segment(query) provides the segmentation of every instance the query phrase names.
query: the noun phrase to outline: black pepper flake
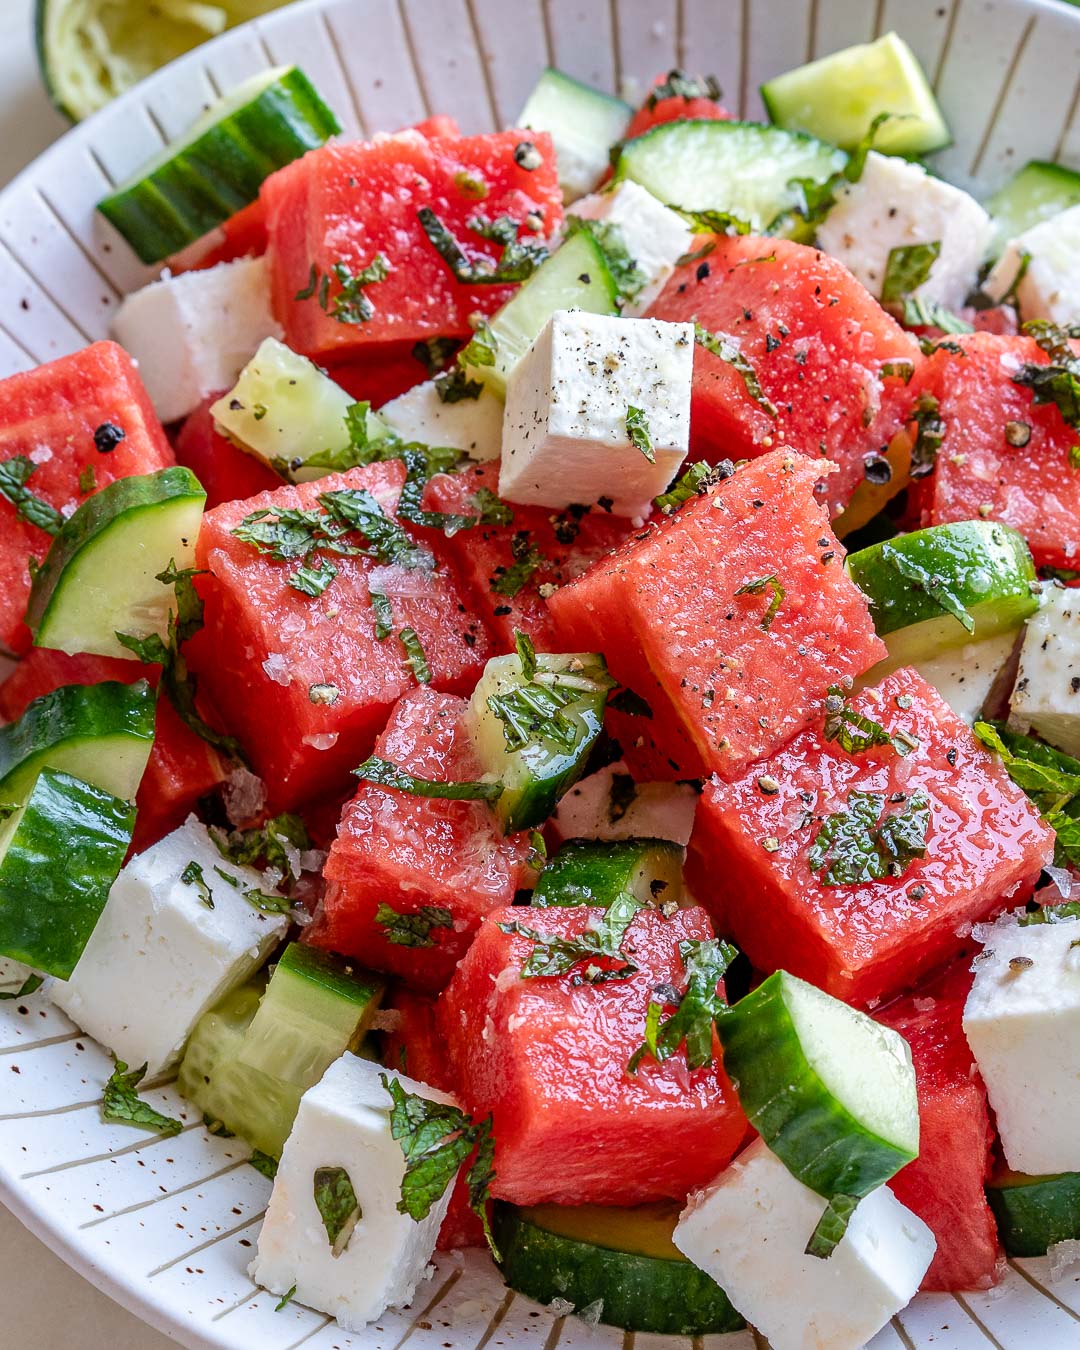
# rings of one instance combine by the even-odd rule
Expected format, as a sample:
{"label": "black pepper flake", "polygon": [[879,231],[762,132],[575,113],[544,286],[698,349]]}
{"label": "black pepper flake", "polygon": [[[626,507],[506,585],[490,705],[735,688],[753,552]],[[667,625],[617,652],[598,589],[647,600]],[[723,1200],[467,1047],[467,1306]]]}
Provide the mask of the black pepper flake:
{"label": "black pepper flake", "polygon": [[94,444],[98,452],[104,454],[112,451],[127,437],[124,429],[113,423],[106,421],[99,425],[93,433]]}
{"label": "black pepper flake", "polygon": [[958,752],[955,747],[949,749],[946,753],[946,760],[951,767],[956,765],[958,757]]}
{"label": "black pepper flake", "polygon": [[779,338],[775,338],[770,334],[766,332],[765,341],[765,347],[766,353],[770,353],[777,349],[781,344]]}
{"label": "black pepper flake", "polygon": [[501,617],[508,615],[512,612],[511,607],[506,605],[500,605],[495,607],[494,612],[495,615]]}
{"label": "black pepper flake", "polygon": [[706,279],[710,274],[710,267],[708,261],[703,261],[698,266],[696,270],[696,279],[700,282]]}
{"label": "black pepper flake", "polygon": [[921,884],[915,885],[917,886],[912,887],[909,893],[910,897],[915,900],[921,900],[926,894],[927,888]]}
{"label": "black pepper flake", "polygon": [[543,164],[543,157],[533,142],[529,141],[522,141],[516,145],[513,153],[515,162],[519,167],[529,172],[535,171]]}
{"label": "black pepper flake", "polygon": [[869,482],[879,485],[884,485],[891,481],[892,475],[892,467],[883,456],[874,455],[867,458],[864,462],[864,476]]}
{"label": "black pepper flake", "polygon": [[605,512],[610,514],[613,508],[614,500],[612,497],[606,496],[601,496],[598,500],[598,504]]}

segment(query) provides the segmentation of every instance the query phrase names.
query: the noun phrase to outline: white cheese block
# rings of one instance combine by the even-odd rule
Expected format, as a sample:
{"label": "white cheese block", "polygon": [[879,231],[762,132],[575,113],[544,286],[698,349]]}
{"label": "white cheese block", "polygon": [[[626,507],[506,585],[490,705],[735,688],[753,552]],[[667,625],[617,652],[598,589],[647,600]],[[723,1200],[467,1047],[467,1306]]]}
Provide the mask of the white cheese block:
{"label": "white cheese block", "polygon": [[[557,310],[510,375],[507,385],[499,495],[508,501],[562,508],[605,500],[614,514],[636,518],[647,516],[653,498],[664,491],[679,471],[688,449],[694,341],[693,325],[648,319],[629,319]],[[631,441],[626,424],[630,407],[643,411],[653,446],[653,462]]]}
{"label": "white cheese block", "polygon": [[[287,917],[262,912],[243,897],[246,889],[268,890],[259,871],[233,864],[223,859],[204,826],[193,818],[126,864],[113,884],[107,904],[69,981],[54,984],[52,999],[85,1031],[134,1068],[146,1063],[151,1077],[176,1063],[197,1020],[260,965],[287,930]],[[212,910],[204,901],[201,887],[180,877],[195,862],[214,901]],[[235,879],[237,886],[227,882],[216,869]]]}
{"label": "white cheese block", "polygon": [[1033,729],[1053,745],[1080,758],[1080,591],[1051,585],[1045,592],[1039,609],[1028,622],[1021,651],[1016,680],[1010,702],[1010,725],[1019,730]]}
{"label": "white cheese block", "polygon": [[845,264],[873,295],[880,299],[891,249],[940,241],[941,248],[926,281],[912,293],[953,311],[962,307],[971,291],[992,230],[989,215],[977,201],[962,190],[927,173],[923,167],[903,159],[870,152],[859,182],[842,187],[835,204],[818,230],[819,247]]}
{"label": "white cheese block", "polygon": [[942,696],[957,715],[971,726],[981,715],[983,706],[999,673],[1012,652],[1018,634],[1011,631],[986,640],[950,650],[918,665],[919,672]]}
{"label": "white cheese block", "polygon": [[[305,1093],[284,1149],[258,1243],[258,1254],[249,1270],[254,1281],[282,1297],[294,1287],[298,1302],[335,1317],[344,1330],[359,1331],[391,1306],[409,1305],[428,1267],[450,1200],[452,1183],[423,1220],[417,1221],[397,1210],[405,1164],[401,1146],[390,1134],[390,1096],[380,1081],[380,1074],[399,1081],[406,1092],[453,1105],[453,1098],[370,1061],[348,1054],[330,1066],[320,1083]],[[362,1214],[340,1255],[334,1255],[314,1197],[314,1172],[323,1167],[342,1167],[346,1170]]]}
{"label": "white cheese block", "polygon": [[984,949],[975,965],[975,979],[964,1010],[963,1026],[994,1110],[1005,1156],[1011,1169],[1036,1175],[1080,1170],[1080,953],[1080,919],[1021,926],[1008,914],[983,935]]}
{"label": "white cheese block", "polygon": [[212,268],[166,276],[126,297],[113,319],[112,334],[137,362],[140,374],[162,422],[171,422],[190,414],[206,396],[228,389],[265,337],[281,337],[283,332],[271,313],[267,263],[262,257],[220,263]]}
{"label": "white cheese block", "polygon": [[929,1228],[882,1186],[859,1202],[844,1237],[827,1260],[805,1255],[805,1247],[826,1207],[826,1201],[793,1177],[779,1159],[758,1138],[704,1191],[692,1194],[673,1234],[676,1247],[720,1284],[737,1310],[764,1335],[775,1350],[859,1350],[914,1296],[934,1254],[937,1244]]}
{"label": "white cheese block", "polygon": [[656,298],[674,271],[677,259],[692,250],[693,232],[684,219],[664,205],[647,190],[633,181],[625,180],[612,189],[585,197],[567,207],[567,215],[600,221],[615,228],[621,241],[634,261],[643,278],[641,289],[623,307],[622,312],[625,317],[641,316]]}
{"label": "white cheese block", "polygon": [[452,447],[467,453],[475,462],[497,459],[501,449],[503,401],[485,385],[478,398],[447,403],[440,400],[434,381],[425,381],[387,403],[380,410],[380,415],[390,428],[405,440],[417,441],[427,445]]}
{"label": "white cheese block", "polygon": [[1031,258],[1015,291],[1022,320],[1045,319],[1062,326],[1080,321],[1080,203],[1037,224],[1009,242],[982,287],[993,298],[999,300],[1014,287],[1025,253]]}
{"label": "white cheese block", "polygon": [[554,819],[554,825],[563,839],[578,838],[605,840],[652,838],[672,841],[685,848],[690,840],[699,793],[688,783],[656,782],[636,784],[634,797],[627,804],[621,797],[613,798],[613,781],[616,775],[629,775],[625,763],[616,762],[579,781],[560,800]]}

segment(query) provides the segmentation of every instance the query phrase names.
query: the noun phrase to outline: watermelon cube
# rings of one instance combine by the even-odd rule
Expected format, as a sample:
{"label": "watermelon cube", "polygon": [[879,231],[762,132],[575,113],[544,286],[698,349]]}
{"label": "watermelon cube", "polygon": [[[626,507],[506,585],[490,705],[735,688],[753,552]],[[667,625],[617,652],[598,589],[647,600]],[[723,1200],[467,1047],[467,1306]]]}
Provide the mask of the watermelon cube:
{"label": "watermelon cube", "polygon": [[919,1155],[888,1183],[898,1199],[927,1223],[937,1239],[936,1255],[922,1282],[923,1290],[986,1289],[992,1285],[1001,1251],[995,1222],[983,1188],[990,1174],[993,1137],[986,1091],[963,1032],[962,1012],[973,979],[967,960],[956,963],[930,983],[874,1014],[877,1020],[902,1034],[911,1048],[916,1076],[920,1122]]}
{"label": "watermelon cube", "polygon": [[818,485],[819,498],[835,515],[842,511],[865,476],[867,458],[880,455],[909,415],[914,399],[901,375],[882,375],[889,363],[899,363],[909,378],[923,360],[915,337],[903,331],[842,264],[815,249],[782,239],[746,237],[716,237],[714,250],[703,260],[680,267],[647,313],[669,321],[696,321],[712,334],[728,337],[756,373],[762,399],[736,366],[700,346],[696,348],[691,417],[691,459],[753,458],[775,445],[787,446],[819,463],[824,458],[836,464],[839,471]]}
{"label": "watermelon cube", "polygon": [[685,977],[679,943],[710,939],[713,929],[702,908],[681,909],[669,918],[653,908],[636,913],[622,944],[638,969],[627,978],[593,983],[586,979],[584,962],[566,975],[522,978],[521,970],[536,945],[531,938],[502,928],[520,919],[541,933],[572,939],[603,919],[602,909],[576,908],[506,909],[489,915],[438,1004],[438,1020],[454,1068],[457,1093],[477,1115],[492,1112],[496,1171],[492,1193],[521,1206],[542,1203],[631,1205],[665,1199],[684,1200],[689,1190],[705,1184],[727,1163],[745,1136],[746,1120],[720,1063],[715,1035],[713,1064],[690,1071],[681,1052],[659,1064],[647,1056],[633,1075],[626,1064],[642,1044],[651,992],[659,983],[679,986]]}
{"label": "watermelon cube", "polygon": [[642,135],[656,126],[673,121],[692,119],[697,120],[728,120],[732,115],[719,104],[719,90],[716,98],[710,97],[704,85],[700,84],[701,92],[696,94],[670,94],[670,76],[662,76],[657,78],[650,92],[642,104],[635,112],[622,138],[626,141]]}
{"label": "watermelon cube", "polygon": [[1045,366],[1049,358],[1030,337],[977,333],[956,340],[964,355],[941,348],[930,358],[920,376],[920,390],[936,398],[944,432],[933,474],[917,483],[912,503],[922,526],[980,518],[1000,519],[1026,536],[1037,565],[1075,568],[1080,554],[1080,474],[1070,461],[1080,433],[1069,427],[1054,403],[1035,405],[1031,389],[1016,383],[1013,378],[1026,366]]}
{"label": "watermelon cube", "polygon": [[[320,919],[307,935],[310,942],[362,960],[369,967],[399,975],[415,987],[434,992],[446,985],[485,914],[511,902],[524,874],[529,845],[527,833],[501,837],[492,809],[486,802],[429,798],[365,782],[346,806],[323,872],[327,887]],[[475,781],[483,773],[466,726],[467,700],[421,687],[401,698],[376,744],[375,755],[420,778],[441,781]]]}
{"label": "watermelon cube", "polygon": [[[328,555],[337,574],[320,595],[308,595],[289,583],[301,562],[277,560],[233,533],[251,513],[294,510],[320,513],[319,494],[341,491],[367,492],[381,507],[387,526],[399,527],[393,517],[405,475],[404,465],[397,461],[360,468],[220,506],[205,515],[198,542],[197,563],[211,574],[201,580],[205,601],[205,626],[186,647],[188,663],[246,751],[254,769],[268,784],[271,810],[289,809],[303,801],[349,791],[351,771],[368,753],[396,700],[419,683],[400,633],[412,629],[434,688],[471,691],[491,650],[486,633],[462,601],[457,583],[438,558],[381,561],[367,553],[361,533],[350,534],[345,541],[359,552]],[[371,592],[387,597],[391,630],[380,639]]]}
{"label": "watermelon cube", "polygon": [[281,478],[259,458],[244,451],[217,431],[209,408],[221,395],[213,393],[183,423],[175,440],[176,461],[188,468],[196,475],[207,494],[206,509],[210,510],[223,503],[253,496],[259,492],[272,490],[281,485]]}
{"label": "watermelon cube", "polygon": [[[136,798],[137,814],[132,850],[138,854],[180,825],[203,797],[215,790],[226,778],[227,766],[215,751],[183,723],[168,700],[162,697],[157,704],[154,742]],[[142,677],[157,685],[160,668],[126,660],[85,654],[72,656],[52,649],[32,648],[0,686],[0,719],[14,720],[21,716],[31,701],[63,685],[85,685],[111,680],[129,683]]]}
{"label": "watermelon cube", "polygon": [[[527,631],[538,651],[562,651],[543,595],[577,578],[595,561],[606,556],[631,533],[628,521],[593,507],[561,511],[504,503],[505,523],[484,524],[448,537],[444,546],[468,594],[473,610],[485,619],[499,651],[513,651],[515,630]],[[424,505],[428,510],[475,516],[492,493],[497,495],[500,466],[498,460],[472,466],[456,475],[436,475],[426,490]]]}
{"label": "watermelon cube", "polygon": [[[727,780],[737,779],[751,761],[772,753],[810,722],[821,710],[828,686],[846,676],[858,676],[885,655],[884,645],[875,637],[865,600],[843,570],[844,553],[813,493],[820,465],[779,449],[747,464],[648,532],[633,537],[574,582],[558,590],[548,602],[565,649],[603,650],[613,675],[646,700],[652,712],[650,737],[670,766],[664,777],[686,778],[714,772]],[[649,766],[655,777],[664,767],[658,763]]]}
{"label": "watermelon cube", "polygon": [[[428,139],[414,131],[351,144],[331,144],[310,153],[265,180],[261,198],[266,208],[274,309],[291,347],[315,359],[340,359],[373,343],[447,335],[468,335],[471,312],[493,313],[514,291],[506,284],[464,284],[457,278],[424,231],[418,212],[428,207],[469,258],[499,259],[504,245],[476,230],[479,217],[490,224],[509,216],[530,240],[551,236],[563,222],[553,146],[546,133],[507,131],[470,137]],[[388,273],[362,290],[373,312],[361,321],[354,312],[341,313],[342,282],[332,270],[341,266],[355,277],[382,255]],[[541,158],[536,168],[518,166],[514,151],[524,138],[535,144]],[[329,294],[319,289],[329,276]]]}
{"label": "watermelon cube", "polygon": [[[87,496],[121,477],[154,472],[175,462],[171,448],[132,360],[113,342],[98,342],[76,353],[0,381],[0,465],[17,457],[29,459],[34,467],[25,484],[26,491],[68,516]],[[23,622],[30,586],[28,564],[42,561],[49,547],[50,535],[18,514],[5,492],[0,491],[0,647],[19,654],[30,646],[30,634]]]}
{"label": "watermelon cube", "polygon": [[706,786],[696,815],[693,848],[718,877],[724,925],[760,970],[785,969],[848,1001],[863,1005],[898,992],[959,952],[971,924],[1024,899],[1052,851],[1053,837],[1027,798],[934,689],[912,668],[903,668],[851,699],[848,708],[872,720],[910,752],[903,755],[889,743],[847,753],[836,739],[826,739],[823,719],[731,783],[715,778]]}

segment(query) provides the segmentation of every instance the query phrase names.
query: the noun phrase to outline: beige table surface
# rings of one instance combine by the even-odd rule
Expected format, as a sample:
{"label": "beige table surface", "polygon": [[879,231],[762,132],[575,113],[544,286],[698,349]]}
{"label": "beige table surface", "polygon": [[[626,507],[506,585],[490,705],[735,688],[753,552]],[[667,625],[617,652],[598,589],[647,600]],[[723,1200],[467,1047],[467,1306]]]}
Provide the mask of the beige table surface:
{"label": "beige table surface", "polygon": [[[150,1329],[98,1292],[56,1258],[0,1206],[0,1345],[6,1350],[29,1347],[40,1350],[169,1350],[173,1343]],[[64,131],[66,123],[49,105],[40,86],[31,40],[31,0],[0,0],[0,186]]]}

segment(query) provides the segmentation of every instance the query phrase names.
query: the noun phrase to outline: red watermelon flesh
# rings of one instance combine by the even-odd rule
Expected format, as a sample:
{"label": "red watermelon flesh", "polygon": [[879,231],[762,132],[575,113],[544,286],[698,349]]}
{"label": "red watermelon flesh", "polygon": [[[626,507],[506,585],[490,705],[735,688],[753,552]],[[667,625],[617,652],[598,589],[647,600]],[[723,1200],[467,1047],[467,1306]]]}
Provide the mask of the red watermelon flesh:
{"label": "red watermelon flesh", "polygon": [[708,916],[699,908],[683,909],[668,919],[654,909],[637,913],[623,941],[639,970],[626,979],[590,984],[577,969],[564,976],[521,978],[521,967],[535,946],[531,939],[500,928],[519,919],[542,933],[572,938],[604,918],[601,909],[575,907],[538,909],[509,908],[489,915],[438,1005],[438,1021],[454,1067],[458,1095],[477,1116],[492,1112],[495,1143],[495,1195],[519,1205],[545,1203],[630,1205],[663,1199],[681,1199],[721,1171],[741,1142],[747,1123],[714,1048],[716,1063],[690,1072],[682,1052],[659,1064],[647,1057],[633,1076],[626,1072],[627,1062],[643,1041],[646,1012],[654,985],[685,980],[679,943],[712,937]]}
{"label": "red watermelon flesh", "polygon": [[[287,584],[296,563],[274,561],[231,533],[249,513],[278,508],[316,509],[319,493],[351,489],[368,491],[392,517],[406,472],[400,461],[363,467],[296,487],[284,486],[243,501],[224,504],[205,515],[198,543],[197,562],[212,574],[199,580],[206,600],[205,627],[187,646],[188,660],[234,735],[239,736],[254,769],[268,784],[271,810],[291,808],[302,802],[349,790],[351,770],[368,754],[395,701],[418,683],[397,634],[407,626],[415,631],[428,663],[434,688],[468,691],[475,685],[490,649],[484,628],[467,612],[457,584],[443,563],[434,570],[382,564],[367,556],[334,556],[338,575],[317,599],[304,594]],[[395,631],[381,641],[376,638],[371,589],[383,592],[391,602]]]}
{"label": "red watermelon flesh", "polygon": [[[712,778],[699,803],[692,844],[696,854],[722,878],[721,909],[725,926],[758,969],[769,972],[782,968],[849,1002],[863,1004],[895,994],[956,954],[972,924],[1024,899],[1052,851],[1053,837],[1023,792],[1011,781],[1001,763],[974,740],[970,730],[915,670],[905,667],[853,698],[849,706],[895,734],[902,732],[917,739],[917,748],[903,758],[889,745],[850,755],[824,737],[821,721],[728,784]],[[809,852],[827,816],[848,812],[852,792],[878,794],[885,800],[880,817],[902,809],[919,792],[929,799],[931,816],[923,856],[907,863],[900,877],[826,886],[810,866]]]}
{"label": "red watermelon flesh", "polygon": [[648,313],[668,321],[696,321],[712,333],[728,336],[753,368],[765,396],[777,409],[774,418],[753,398],[737,368],[698,345],[695,349],[691,418],[691,456],[712,461],[757,457],[774,445],[788,446],[818,462],[824,457],[839,466],[839,471],[819,485],[820,498],[834,515],[842,510],[863,478],[866,458],[881,453],[910,412],[914,398],[900,376],[881,376],[885,364],[904,361],[917,369],[923,360],[915,337],[904,332],[842,264],[813,248],[783,239],[747,237],[716,237],[714,250],[703,260],[678,268]]}
{"label": "red watermelon flesh", "polygon": [[[226,778],[226,767],[216,752],[182,722],[167,699],[161,698],[157,705],[154,744],[136,797],[137,815],[132,847],[137,854],[179,826],[203,796],[213,791]],[[161,670],[133,661],[84,654],[73,656],[45,648],[33,648],[0,686],[0,717],[11,721],[20,717],[31,701],[63,685],[86,685],[112,680],[130,683],[144,677],[156,686]]]}
{"label": "red watermelon flesh", "polygon": [[688,97],[679,96],[655,98],[655,88],[664,83],[667,77],[661,75],[654,83],[654,89],[633,116],[623,136],[624,141],[640,136],[654,127],[668,122],[682,120],[728,120],[732,115],[715,100],[706,96]]}
{"label": "red watermelon flesh", "polygon": [[[363,961],[366,966],[399,975],[416,988],[435,992],[446,985],[485,914],[511,902],[524,874],[529,845],[527,833],[501,838],[493,812],[485,802],[427,798],[365,782],[346,806],[323,872],[328,884],[322,914],[307,940]],[[375,754],[417,777],[439,781],[474,781],[483,774],[466,726],[467,701],[456,696],[421,687],[401,698],[376,744]],[[423,917],[440,910],[416,944],[396,942],[383,905],[400,915]]]}
{"label": "red watermelon flesh", "polygon": [[[172,451],[131,358],[113,342],[99,342],[76,353],[0,381],[0,462],[19,456],[28,457],[36,466],[25,487],[34,495],[68,516],[90,494],[120,477],[150,473],[175,463]],[[30,587],[28,566],[31,559],[40,562],[48,551],[50,535],[20,518],[6,496],[0,493],[0,647],[20,654],[30,646],[30,635],[23,622]],[[93,433],[107,423],[123,432],[123,438],[103,452],[97,448]],[[80,487],[80,477],[93,471],[93,486]],[[107,436],[100,443],[109,447],[115,438]]]}
{"label": "red watermelon flesh", "polygon": [[[945,431],[933,474],[916,485],[912,503],[922,526],[979,518],[999,519],[1025,535],[1038,565],[1074,568],[1080,555],[1080,477],[1069,458],[1079,439],[1053,404],[1034,405],[1031,391],[1013,382],[1013,377],[1024,364],[1046,365],[1049,359],[1031,338],[980,333],[956,339],[965,354],[961,357],[941,348],[928,361],[920,376],[920,387],[937,399]],[[1023,447],[1009,446],[1004,429],[1013,421],[1030,427],[1030,437]]]}
{"label": "red watermelon flesh", "polygon": [[[498,258],[502,245],[482,238],[468,223],[481,215],[490,222],[509,215],[529,238],[552,235],[563,222],[553,145],[546,134],[527,133],[543,160],[532,172],[517,165],[513,153],[525,133],[508,131],[487,135],[429,140],[414,132],[348,144],[332,144],[309,153],[266,180],[261,193],[266,208],[274,309],[291,347],[311,357],[340,359],[373,343],[469,334],[468,316],[475,311],[490,314],[514,292],[510,285],[466,285],[458,282],[425,233],[417,216],[420,208],[429,207],[470,254]],[[365,293],[375,309],[370,319],[361,323],[340,322],[320,306],[318,285],[309,299],[296,298],[309,287],[314,266],[317,280],[341,263],[355,275],[381,253],[392,269],[384,280],[370,284]],[[329,309],[341,289],[336,279],[330,287]]]}
{"label": "red watermelon flesh", "polygon": [[328,366],[331,377],[357,401],[366,401],[374,408],[378,408],[428,378],[428,370],[422,358],[415,353],[416,344],[410,341],[374,345],[350,354],[350,360]]}
{"label": "red watermelon flesh", "polygon": [[[499,651],[513,651],[515,629],[528,633],[539,651],[561,651],[542,592],[565,584],[583,573],[592,562],[609,554],[630,532],[627,520],[597,510],[556,512],[548,509],[505,503],[513,519],[505,525],[483,525],[460,531],[446,540],[445,547],[477,613],[487,622]],[[424,502],[426,509],[464,515],[477,514],[476,495],[482,491],[498,494],[499,461],[489,461],[453,475],[436,475],[427,489]],[[532,548],[543,558],[513,596],[500,593],[493,586],[508,584],[516,567]]]}
{"label": "red watermelon flesh", "polygon": [[635,536],[577,580],[555,592],[548,603],[566,650],[603,650],[615,677],[643,697],[652,708],[651,736],[662,755],[676,762],[666,777],[700,777],[702,770],[735,780],[750,762],[775,751],[820,713],[828,686],[845,677],[860,675],[885,655],[885,647],[875,636],[864,598],[843,571],[844,553],[813,493],[819,467],[799,456],[779,450],[751,462],[645,534]]}
{"label": "red watermelon flesh", "polygon": [[876,1019],[903,1035],[911,1048],[916,1076],[920,1119],[919,1157],[900,1171],[889,1184],[896,1197],[933,1229],[938,1249],[921,1285],[924,1290],[985,1289],[991,1287],[1001,1252],[995,1221],[986,1200],[984,1185],[990,1174],[993,1133],[985,1090],[962,1029],[962,1012],[973,978],[966,959],[924,987],[875,1014]]}
{"label": "red watermelon flesh", "polygon": [[221,396],[216,394],[206,399],[183,423],[175,440],[176,461],[192,470],[207,493],[206,509],[210,510],[224,503],[250,497],[260,492],[273,490],[281,485],[281,477],[260,459],[242,450],[232,442],[217,432],[209,408]]}

